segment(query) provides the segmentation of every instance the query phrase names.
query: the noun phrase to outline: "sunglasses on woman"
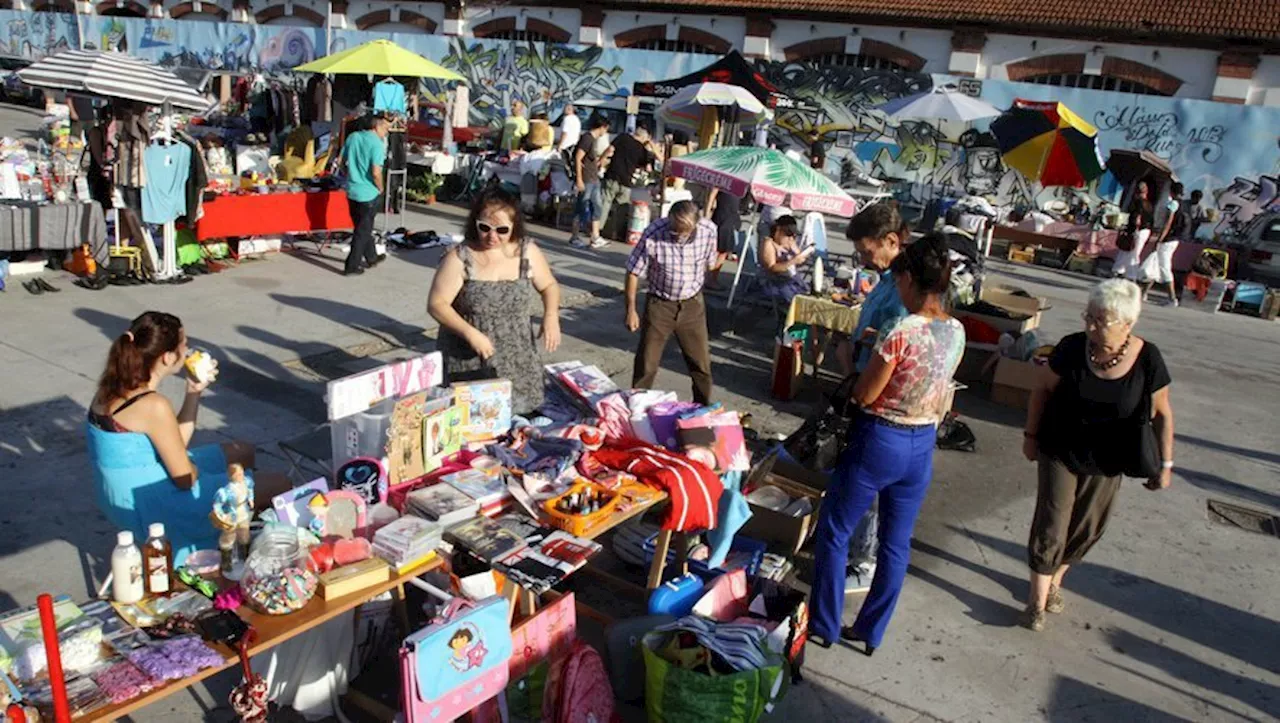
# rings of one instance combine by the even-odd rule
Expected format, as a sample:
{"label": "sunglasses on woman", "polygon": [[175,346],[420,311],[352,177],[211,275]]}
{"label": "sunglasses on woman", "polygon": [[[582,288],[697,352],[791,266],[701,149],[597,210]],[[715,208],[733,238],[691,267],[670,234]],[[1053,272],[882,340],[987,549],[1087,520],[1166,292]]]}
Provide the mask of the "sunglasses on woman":
{"label": "sunglasses on woman", "polygon": [[491,232],[504,236],[510,234],[513,230],[511,226],[506,225],[500,226],[493,226],[484,222],[476,221],[476,228],[480,234],[487,234]]}

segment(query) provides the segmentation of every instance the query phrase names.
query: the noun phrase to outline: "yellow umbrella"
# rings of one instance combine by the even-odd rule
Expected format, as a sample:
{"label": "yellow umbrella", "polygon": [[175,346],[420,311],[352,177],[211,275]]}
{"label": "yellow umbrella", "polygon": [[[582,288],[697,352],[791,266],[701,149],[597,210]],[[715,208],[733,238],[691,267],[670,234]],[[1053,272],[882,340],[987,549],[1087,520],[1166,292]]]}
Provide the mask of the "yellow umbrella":
{"label": "yellow umbrella", "polygon": [[341,52],[324,57],[294,68],[295,71],[331,74],[344,74],[430,78],[466,82],[464,77],[418,54],[403,48],[388,40],[378,39]]}

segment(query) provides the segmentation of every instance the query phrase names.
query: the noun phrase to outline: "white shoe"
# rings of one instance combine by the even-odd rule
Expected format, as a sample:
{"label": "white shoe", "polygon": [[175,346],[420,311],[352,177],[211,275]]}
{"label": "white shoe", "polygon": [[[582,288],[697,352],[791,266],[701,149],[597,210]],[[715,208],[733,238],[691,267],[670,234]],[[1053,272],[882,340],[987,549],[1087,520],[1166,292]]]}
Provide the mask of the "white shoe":
{"label": "white shoe", "polygon": [[863,592],[869,590],[875,573],[876,565],[873,563],[863,563],[856,566],[851,566],[847,568],[847,572],[845,586],[845,594],[850,593]]}
{"label": "white shoe", "polygon": [[594,249],[598,249],[606,247],[609,245],[609,241],[601,237],[596,237],[590,241],[590,248]]}

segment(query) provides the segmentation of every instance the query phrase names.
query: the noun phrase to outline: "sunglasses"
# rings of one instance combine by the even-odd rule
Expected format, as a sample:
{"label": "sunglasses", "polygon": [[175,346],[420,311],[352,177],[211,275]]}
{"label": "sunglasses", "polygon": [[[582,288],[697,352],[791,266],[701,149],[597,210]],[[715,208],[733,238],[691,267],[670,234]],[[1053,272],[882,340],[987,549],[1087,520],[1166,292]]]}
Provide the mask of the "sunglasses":
{"label": "sunglasses", "polygon": [[510,234],[513,230],[511,226],[506,225],[500,226],[495,226],[482,222],[477,221],[476,224],[477,231],[481,234],[495,233],[504,236]]}
{"label": "sunglasses", "polygon": [[1084,322],[1086,329],[1093,330],[1093,329],[1106,330],[1125,322],[1119,319],[1099,319],[1086,313],[1080,316]]}

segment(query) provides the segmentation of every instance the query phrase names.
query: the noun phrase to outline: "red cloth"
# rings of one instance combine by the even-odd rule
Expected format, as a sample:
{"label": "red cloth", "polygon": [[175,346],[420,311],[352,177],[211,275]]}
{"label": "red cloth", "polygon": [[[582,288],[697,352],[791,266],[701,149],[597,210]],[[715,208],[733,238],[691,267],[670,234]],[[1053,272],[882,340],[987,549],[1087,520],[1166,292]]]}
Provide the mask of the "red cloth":
{"label": "red cloth", "polygon": [[720,478],[708,467],[683,455],[634,439],[624,439],[610,442],[603,448],[591,454],[594,460],[611,468],[630,473],[649,486],[664,490],[668,494],[670,506],[661,524],[662,529],[683,532],[698,531],[714,528],[718,517],[718,503],[724,488]]}
{"label": "red cloth", "polygon": [[1194,293],[1197,301],[1204,301],[1211,287],[1212,279],[1206,276],[1192,272],[1188,274],[1184,282],[1184,288]]}
{"label": "red cloth", "polygon": [[276,235],[290,233],[329,230],[352,230],[353,226],[345,192],[340,190],[312,192],[233,195],[221,195],[203,204],[204,214],[196,224],[195,234],[198,241],[236,237]]}

